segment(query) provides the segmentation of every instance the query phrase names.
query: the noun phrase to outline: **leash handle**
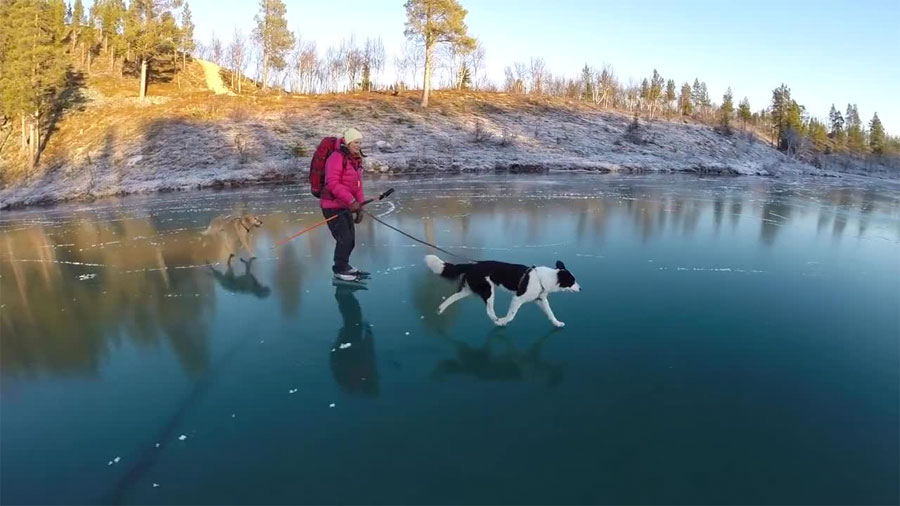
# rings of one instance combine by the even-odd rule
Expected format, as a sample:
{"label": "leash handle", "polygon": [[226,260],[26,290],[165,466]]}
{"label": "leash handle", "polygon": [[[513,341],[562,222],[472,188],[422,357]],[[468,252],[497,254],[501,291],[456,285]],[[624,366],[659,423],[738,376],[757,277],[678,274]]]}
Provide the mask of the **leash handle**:
{"label": "leash handle", "polygon": [[364,206],[374,201],[380,201],[389,196],[395,191],[394,188],[390,188],[384,192],[376,198],[372,198],[368,199],[361,203],[361,206]]}

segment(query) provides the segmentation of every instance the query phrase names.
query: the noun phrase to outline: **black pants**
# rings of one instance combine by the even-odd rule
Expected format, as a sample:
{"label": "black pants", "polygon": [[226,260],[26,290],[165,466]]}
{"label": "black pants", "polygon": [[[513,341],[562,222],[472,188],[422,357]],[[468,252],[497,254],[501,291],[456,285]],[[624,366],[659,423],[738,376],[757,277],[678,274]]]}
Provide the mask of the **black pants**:
{"label": "black pants", "polygon": [[338,273],[343,272],[350,268],[349,258],[355,246],[355,227],[351,212],[334,209],[323,209],[323,214],[326,219],[339,214],[339,216],[328,222],[328,226],[336,242],[334,253],[334,259],[333,272]]}

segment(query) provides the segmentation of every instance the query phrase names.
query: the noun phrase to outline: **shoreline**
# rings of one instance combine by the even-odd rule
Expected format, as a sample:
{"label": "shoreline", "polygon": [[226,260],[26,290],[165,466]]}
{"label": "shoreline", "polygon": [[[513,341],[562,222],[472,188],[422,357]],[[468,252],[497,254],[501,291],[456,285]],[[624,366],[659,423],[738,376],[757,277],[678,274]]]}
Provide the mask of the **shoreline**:
{"label": "shoreline", "polygon": [[312,154],[321,139],[350,124],[362,132],[367,177],[421,175],[433,177],[464,174],[545,174],[574,172],[600,174],[689,174],[727,176],[746,175],[770,177],[859,177],[900,176],[900,172],[870,161],[852,160],[846,169],[826,162],[811,164],[777,151],[750,131],[737,131],[726,137],[711,126],[680,119],[659,119],[637,123],[625,114],[554,100],[539,101],[532,98],[443,94],[434,109],[418,110],[403,96],[372,95],[342,97],[338,102],[330,97],[251,100],[227,96],[203,99],[204,110],[186,97],[145,105],[137,112],[116,104],[93,104],[64,123],[54,137],[56,149],[45,154],[43,167],[29,179],[0,189],[0,211],[117,196],[282,183],[304,183]]}
{"label": "shoreline", "polygon": [[[841,180],[849,182],[881,181],[900,184],[894,179],[860,175],[832,173],[796,173],[788,175],[758,174],[747,174],[732,170],[672,170],[668,171],[648,170],[618,170],[577,168],[567,169],[536,168],[530,166],[523,169],[484,171],[456,171],[450,170],[395,173],[374,173],[368,170],[365,176],[367,181],[440,179],[445,177],[458,178],[486,176],[544,176],[548,177],[570,175],[623,176],[655,176],[732,178],[757,177],[772,181],[783,180]],[[8,202],[0,200],[0,211],[15,211],[38,208],[51,208],[57,205],[73,203],[86,203],[118,197],[159,195],[173,193],[184,193],[213,190],[218,191],[267,186],[291,186],[305,187],[307,173],[293,173],[263,174],[259,177],[230,178],[226,179],[217,178],[203,182],[197,182],[191,178],[183,182],[158,180],[153,182],[143,182],[139,187],[130,189],[126,187],[95,194],[81,194],[69,196],[47,196],[42,199]]]}

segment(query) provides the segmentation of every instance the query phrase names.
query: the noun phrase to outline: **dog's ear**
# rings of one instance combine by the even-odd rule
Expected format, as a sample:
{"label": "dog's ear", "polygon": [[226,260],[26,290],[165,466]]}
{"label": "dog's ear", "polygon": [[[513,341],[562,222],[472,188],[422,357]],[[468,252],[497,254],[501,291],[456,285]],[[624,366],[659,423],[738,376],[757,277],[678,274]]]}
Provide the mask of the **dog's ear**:
{"label": "dog's ear", "polygon": [[563,262],[557,260],[556,263],[556,268],[560,270],[566,270],[566,268]]}

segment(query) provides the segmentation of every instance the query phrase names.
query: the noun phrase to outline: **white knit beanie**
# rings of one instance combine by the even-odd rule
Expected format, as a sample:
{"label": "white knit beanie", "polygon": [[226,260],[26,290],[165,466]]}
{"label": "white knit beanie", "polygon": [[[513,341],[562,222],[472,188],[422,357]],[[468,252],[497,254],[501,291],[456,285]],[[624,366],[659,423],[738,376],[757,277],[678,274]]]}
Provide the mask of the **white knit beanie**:
{"label": "white knit beanie", "polygon": [[360,132],[354,128],[348,128],[343,132],[342,136],[346,144],[349,144],[356,140],[360,140],[362,136]]}

